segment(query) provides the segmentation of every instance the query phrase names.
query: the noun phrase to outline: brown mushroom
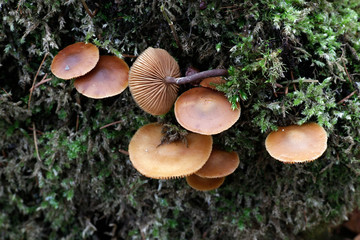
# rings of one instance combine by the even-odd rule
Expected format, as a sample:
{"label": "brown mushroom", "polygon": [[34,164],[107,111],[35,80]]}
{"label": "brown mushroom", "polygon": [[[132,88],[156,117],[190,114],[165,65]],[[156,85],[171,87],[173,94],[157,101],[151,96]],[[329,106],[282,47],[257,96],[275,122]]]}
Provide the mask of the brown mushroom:
{"label": "brown mushroom", "polygon": [[225,177],[215,178],[205,178],[195,175],[197,174],[193,174],[191,175],[186,177],[186,182],[187,180],[188,185],[197,190],[202,191],[208,191],[216,189],[220,187],[223,183],[225,179]]}
{"label": "brown mushroom", "polygon": [[327,134],[325,130],[321,126],[316,123],[308,123],[300,126],[298,125],[293,125],[285,127],[281,127],[276,131],[270,133],[267,137],[265,143],[266,148],[269,153],[272,157],[285,163],[298,163],[312,161],[320,157],[325,151],[327,147]]}
{"label": "brown mushroom", "polygon": [[219,77],[212,77],[203,79],[200,83],[200,86],[210,88],[214,90],[216,90],[216,85],[223,84],[226,82],[222,77],[218,76]]}
{"label": "brown mushroom", "polygon": [[206,135],[211,135],[219,133],[228,129],[240,118],[240,106],[234,110],[231,109],[231,105],[228,101],[224,94],[207,88],[197,87],[198,88],[193,88],[185,92],[179,97],[175,103],[175,107],[174,109],[176,118],[180,125],[190,131]]}
{"label": "brown mushroom", "polygon": [[95,68],[92,71],[85,75],[76,79],[74,85],[78,92],[88,97],[97,99],[109,97],[114,96],[121,93],[128,85],[128,76],[129,68],[125,61],[115,56],[101,56],[99,61]]}
{"label": "brown mushroom", "polygon": [[177,141],[167,144],[160,145],[162,136],[162,126],[156,123],[152,123],[144,126],[139,129],[132,138],[129,145],[129,157],[134,167],[142,174],[151,178],[164,179],[187,176],[199,170],[206,162],[210,155],[212,147],[212,137],[193,133],[190,133],[186,136],[187,144],[185,144],[181,141]]}
{"label": "brown mushroom", "polygon": [[66,80],[79,77],[84,75],[92,70],[96,65],[99,59],[99,52],[98,48],[94,45],[90,43],[79,42],[68,46],[61,50],[54,58],[51,65],[51,70],[54,75],[59,78]]}
{"label": "brown mushroom", "polygon": [[238,166],[240,161],[239,160],[238,154],[235,152],[228,152],[220,150],[214,149],[213,149],[211,154],[209,158],[203,167],[194,174],[204,178],[218,178],[227,176],[234,172],[235,170]]}
{"label": "brown mushroom", "polygon": [[161,115],[167,113],[171,108],[176,99],[178,91],[178,86],[175,84],[166,83],[164,80],[166,76],[179,77],[180,73],[179,67],[175,59],[166,51],[162,49],[158,49],[149,47],[138,57],[130,69],[129,80],[129,88],[134,99],[139,106],[145,111],[153,115]]}

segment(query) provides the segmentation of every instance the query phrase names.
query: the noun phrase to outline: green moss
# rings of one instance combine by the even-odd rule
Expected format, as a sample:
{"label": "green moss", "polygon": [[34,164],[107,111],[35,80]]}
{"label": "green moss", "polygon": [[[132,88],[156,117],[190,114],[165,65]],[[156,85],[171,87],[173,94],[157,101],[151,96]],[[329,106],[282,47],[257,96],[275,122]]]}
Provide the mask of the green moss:
{"label": "green moss", "polygon": [[[220,239],[283,239],[306,238],[318,226],[329,226],[343,220],[351,209],[359,205],[360,141],[359,59],[360,43],[359,23],[360,5],[357,0],[339,1],[268,0],[248,1],[206,1],[206,9],[201,9],[198,1],[115,1],[104,3],[87,2],[91,11],[98,10],[94,18],[88,16],[80,1],[19,1],[10,0],[0,3],[0,49],[4,54],[0,55],[0,239],[60,239],[106,238],[113,230],[118,239]],[[225,84],[216,87],[224,92],[234,108],[241,106],[241,119],[229,130],[213,137],[216,145],[226,150],[238,152],[241,163],[235,173],[228,177],[220,189],[204,193],[194,191],[181,179],[167,181],[148,179],[136,172],[127,155],[120,153],[127,150],[129,141],[138,128],[150,122],[159,121],[167,125],[168,142],[187,134],[177,123],[172,112],[157,118],[144,113],[134,102],[128,89],[118,96],[101,100],[92,100],[77,94],[72,81],[64,81],[53,76],[50,71],[51,60],[58,50],[76,41],[92,42],[101,48],[101,54],[111,54],[119,56],[137,55],[149,46],[165,48],[176,58],[183,72],[189,63],[203,70],[220,67],[229,68],[229,75]],[[265,150],[264,141],[268,132],[284,125],[305,123],[310,121],[319,122],[328,132],[328,149],[320,159],[303,165],[285,165],[271,158]],[[29,90],[45,53],[49,53],[40,70],[36,83],[47,74],[52,80],[35,89],[28,109]],[[161,11],[161,5],[174,25],[181,47],[176,42],[167,21]],[[34,142],[33,125],[38,131]],[[125,58],[130,66],[134,58]],[[179,91],[184,91],[191,86],[183,86]],[[117,123],[101,129],[112,122]]]}

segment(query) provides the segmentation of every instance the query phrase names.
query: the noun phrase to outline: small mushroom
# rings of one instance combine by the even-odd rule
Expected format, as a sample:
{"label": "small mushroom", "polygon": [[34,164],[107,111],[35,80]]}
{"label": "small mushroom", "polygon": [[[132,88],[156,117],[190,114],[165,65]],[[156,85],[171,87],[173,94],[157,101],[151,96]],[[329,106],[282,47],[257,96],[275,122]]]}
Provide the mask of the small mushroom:
{"label": "small mushroom", "polygon": [[216,90],[216,85],[223,84],[226,82],[222,77],[218,76],[219,77],[212,77],[203,79],[200,83],[200,86],[209,88],[215,90]]}
{"label": "small mushroom", "polygon": [[54,75],[59,78],[67,80],[79,77],[84,75],[92,70],[96,65],[99,60],[99,52],[98,48],[94,45],[90,43],[79,42],[68,46],[61,50],[54,58],[51,65],[51,70]]}
{"label": "small mushroom", "polygon": [[165,77],[170,76],[175,78],[180,76],[180,70],[177,62],[168,52],[162,49],[149,47],[138,57],[130,69],[129,80],[129,87],[132,95],[137,104],[145,111],[153,115],[163,115],[169,111],[177,98],[178,88],[177,84],[165,83]]}
{"label": "small mushroom", "polygon": [[285,127],[279,127],[277,131],[271,132],[267,137],[265,141],[266,149],[272,157],[276,159],[285,163],[298,163],[312,161],[320,157],[325,151],[327,147],[327,134],[323,127],[322,127],[316,123],[308,123],[300,126],[298,125],[293,125]]}
{"label": "small mushroom", "polygon": [[225,179],[225,177],[215,178],[205,178],[195,175],[197,174],[193,174],[191,175],[186,177],[186,182],[187,180],[188,185],[197,190],[202,191],[208,191],[216,189],[220,187],[223,183]]}
{"label": "small mushroom", "polygon": [[92,71],[85,75],[76,79],[74,85],[78,92],[90,98],[99,99],[114,96],[120,93],[125,90],[128,85],[128,76],[129,68],[125,61],[115,56],[101,56],[99,61],[95,68]]}
{"label": "small mushroom", "polygon": [[236,152],[228,152],[220,150],[214,149],[213,149],[211,154],[209,158],[203,167],[194,174],[204,178],[218,178],[227,176],[234,172],[240,163],[238,155]]}
{"label": "small mushroom", "polygon": [[232,126],[240,117],[240,106],[234,110],[231,109],[231,105],[228,101],[224,94],[207,88],[197,87],[198,88],[193,88],[185,92],[179,97],[175,103],[175,107],[174,109],[176,118],[181,126],[190,131],[206,135],[210,135],[217,134],[226,130]]}
{"label": "small mushroom", "polygon": [[135,168],[142,174],[150,178],[163,179],[182,177],[192,174],[200,169],[206,162],[210,155],[212,147],[212,137],[193,133],[186,134],[186,144],[181,141],[177,141],[167,144],[161,144],[162,135],[162,126],[157,123],[150,123],[138,129],[138,130],[132,138],[129,145],[129,154],[130,160]]}

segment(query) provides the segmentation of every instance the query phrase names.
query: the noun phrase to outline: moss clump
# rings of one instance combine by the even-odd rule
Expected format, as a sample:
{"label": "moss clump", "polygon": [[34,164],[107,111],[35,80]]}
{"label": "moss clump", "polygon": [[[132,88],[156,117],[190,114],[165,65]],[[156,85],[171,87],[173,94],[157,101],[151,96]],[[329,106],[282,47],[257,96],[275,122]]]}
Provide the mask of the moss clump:
{"label": "moss clump", "polygon": [[[278,1],[263,0],[239,2],[230,0],[220,1],[200,1],[95,1],[87,4],[91,10],[98,10],[92,19],[85,11],[81,1],[20,1],[8,0],[0,3],[0,50],[4,53],[0,57],[0,239],[110,238],[110,234],[121,239],[202,239],[234,238],[243,239],[300,239],[299,233],[341,221],[352,208],[359,205],[360,139],[359,61],[360,43],[360,5],[357,0],[339,1],[306,1],[300,0]],[[184,73],[188,63],[204,70],[223,66],[230,70],[226,84],[216,87],[224,92],[234,107],[240,102],[242,109],[240,120],[229,130],[214,137],[214,142],[225,149],[238,151],[241,163],[239,169],[227,179],[221,189],[205,193],[193,191],[183,180],[163,181],[148,179],[137,173],[124,153],[132,136],[140,126],[157,120],[136,106],[128,90],[119,96],[101,100],[91,100],[77,94],[70,81],[61,81],[50,74],[51,60],[58,50],[76,41],[88,41],[100,46],[102,54],[137,55],[149,46],[165,48],[177,59]],[[305,123],[313,120],[326,128],[329,134],[328,149],[319,160],[303,165],[285,165],[272,159],[265,151],[264,140],[268,132],[284,125]],[[170,140],[184,134],[171,113],[158,118],[168,125],[167,134]],[[52,80],[34,89],[31,102],[28,109],[29,90],[45,53],[49,53],[38,73],[37,82],[47,74]],[[175,40],[161,7],[173,23],[179,42]],[[100,127],[115,121],[119,123],[106,128]],[[130,66],[134,58],[125,58]],[[184,92],[189,86],[179,89]]]}

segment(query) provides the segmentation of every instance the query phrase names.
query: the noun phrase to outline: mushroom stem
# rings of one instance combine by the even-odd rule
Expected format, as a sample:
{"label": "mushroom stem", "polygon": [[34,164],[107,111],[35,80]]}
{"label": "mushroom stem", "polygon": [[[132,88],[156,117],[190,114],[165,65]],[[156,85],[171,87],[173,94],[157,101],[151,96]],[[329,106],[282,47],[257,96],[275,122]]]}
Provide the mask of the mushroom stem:
{"label": "mushroom stem", "polygon": [[176,78],[169,76],[165,77],[165,79],[164,79],[166,83],[176,84],[178,85],[190,83],[199,81],[205,78],[221,76],[225,76],[228,75],[228,71],[225,69],[212,69],[214,70],[209,70],[201,72],[188,76],[184,77]]}

